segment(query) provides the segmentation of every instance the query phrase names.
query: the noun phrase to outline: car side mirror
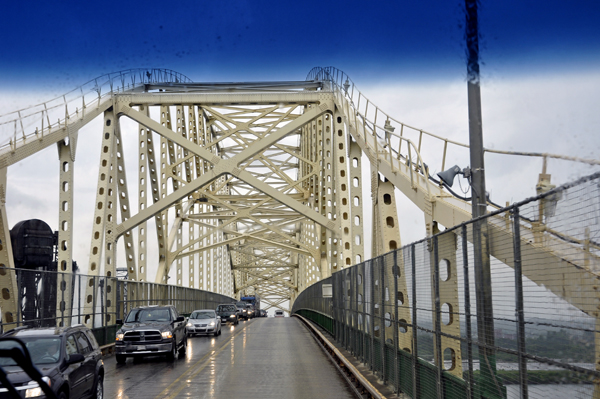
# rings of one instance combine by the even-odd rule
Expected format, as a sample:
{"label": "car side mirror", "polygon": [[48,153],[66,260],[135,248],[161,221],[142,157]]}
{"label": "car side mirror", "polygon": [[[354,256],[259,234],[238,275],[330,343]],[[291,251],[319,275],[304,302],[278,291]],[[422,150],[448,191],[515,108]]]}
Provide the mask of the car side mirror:
{"label": "car side mirror", "polygon": [[121,319],[117,319],[116,322],[116,324],[121,325],[123,325],[123,320]]}
{"label": "car side mirror", "polygon": [[184,316],[181,316],[177,317],[176,321],[178,322],[182,322],[186,319],[185,318]]}
{"label": "car side mirror", "polygon": [[222,318],[219,316],[217,316],[217,319],[220,320]]}
{"label": "car side mirror", "polygon": [[72,364],[81,362],[85,360],[85,359],[83,355],[79,353],[77,353],[69,355],[69,359],[67,360],[67,364]]}

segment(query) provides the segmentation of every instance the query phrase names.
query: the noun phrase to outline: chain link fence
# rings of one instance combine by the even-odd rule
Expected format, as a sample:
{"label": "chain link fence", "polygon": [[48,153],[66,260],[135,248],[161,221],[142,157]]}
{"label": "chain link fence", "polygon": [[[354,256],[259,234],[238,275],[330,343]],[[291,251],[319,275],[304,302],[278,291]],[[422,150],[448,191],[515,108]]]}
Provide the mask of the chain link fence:
{"label": "chain link fence", "polygon": [[[394,251],[343,270],[303,291],[293,304],[293,312],[305,316],[329,331],[337,341],[397,392],[412,398],[600,398],[600,329],[598,324],[600,305],[600,174],[595,174],[537,197],[526,200]],[[476,259],[475,249],[477,234],[481,237],[481,251],[490,255]]]}

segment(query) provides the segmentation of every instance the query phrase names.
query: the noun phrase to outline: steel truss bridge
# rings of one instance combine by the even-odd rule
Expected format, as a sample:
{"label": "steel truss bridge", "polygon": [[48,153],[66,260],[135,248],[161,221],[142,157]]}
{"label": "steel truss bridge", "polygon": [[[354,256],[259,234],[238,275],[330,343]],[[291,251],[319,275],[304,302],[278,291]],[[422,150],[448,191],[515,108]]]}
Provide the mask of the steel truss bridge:
{"label": "steel truss bridge", "polygon": [[[59,170],[59,203],[57,271],[72,274],[73,249],[81,239],[89,241],[89,260],[76,259],[89,278],[83,301],[84,322],[92,327],[97,277],[121,277],[131,282],[162,284],[199,289],[231,297],[259,294],[264,306],[289,311],[299,293],[336,272],[367,260],[365,252],[374,258],[401,247],[396,195],[406,196],[422,211],[428,236],[471,219],[471,202],[453,193],[429,174],[429,169],[445,170],[456,152],[468,150],[468,146],[402,123],[376,106],[362,94],[348,76],[334,68],[314,68],[303,81],[216,83],[198,83],[169,70],[132,70],[102,76],[57,99],[0,117],[0,289],[2,293],[2,324],[20,323],[16,273],[2,272],[15,267],[6,205],[7,169],[50,146],[58,149],[58,164],[39,166]],[[545,225],[543,204],[537,221],[522,224],[520,236],[524,275],[586,314],[598,319],[599,294],[596,286],[599,275],[598,245],[588,239],[568,236]],[[91,236],[85,237],[74,231],[77,145],[94,137],[101,134],[100,159],[96,168],[97,184]],[[507,217],[500,214],[488,219],[490,254],[513,268],[513,253],[497,243],[513,240],[513,232]],[[448,262],[448,278],[440,288],[445,303],[459,309],[455,262]],[[59,284],[56,308],[62,323],[68,323],[73,297],[71,284]],[[110,287],[115,281],[107,279],[105,324],[114,324],[117,290]],[[566,159],[598,165],[600,161],[576,159],[553,154],[515,153],[511,155]],[[539,193],[551,189],[550,177],[543,170],[538,187]],[[460,328],[458,323],[441,324],[442,333],[453,334]],[[406,281],[399,280],[398,292],[409,299]],[[535,259],[546,267],[528,267],[527,259]],[[460,354],[459,343],[448,341],[443,342]],[[103,121],[97,129],[88,128],[97,119]],[[368,236],[372,244],[370,250],[364,247]],[[596,361],[600,361],[597,337]],[[451,253],[439,255],[452,260]]]}

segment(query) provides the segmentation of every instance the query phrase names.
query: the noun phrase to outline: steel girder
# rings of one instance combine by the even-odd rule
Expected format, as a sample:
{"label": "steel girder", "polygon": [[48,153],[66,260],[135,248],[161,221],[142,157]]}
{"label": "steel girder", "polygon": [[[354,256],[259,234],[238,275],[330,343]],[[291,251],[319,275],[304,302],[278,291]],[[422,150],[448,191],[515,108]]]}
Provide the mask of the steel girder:
{"label": "steel girder", "polygon": [[[141,84],[128,91],[112,92],[91,103],[83,101],[83,108],[51,125],[43,125],[48,113],[41,112],[42,128],[15,138],[0,149],[0,191],[1,207],[0,266],[10,267],[13,263],[4,202],[7,167],[57,143],[61,165],[67,162],[73,171],[77,141],[87,140],[81,130],[100,115],[105,115],[98,178],[88,274],[116,276],[117,263],[124,265],[129,279],[160,281],[203,288],[232,295],[251,292],[275,296],[270,299],[277,306],[294,297],[296,292],[346,266],[364,258],[364,239],[361,158],[365,153],[373,168],[372,179],[374,239],[385,234],[386,218],[398,216],[378,208],[379,173],[423,211],[430,234],[437,223],[448,227],[470,219],[470,204],[448,195],[441,187],[428,181],[419,146],[407,140],[390,141],[386,132],[387,148],[378,142],[376,121],[361,113],[360,103],[352,103],[349,92],[331,81],[314,79],[307,82],[271,82],[218,84],[196,83]],[[599,299],[594,287],[599,261],[596,255],[547,235],[542,243],[539,231],[524,228],[522,257],[542,259],[550,266],[543,272],[525,269],[524,274],[587,313],[597,316],[597,310],[588,297]],[[495,244],[512,238],[502,217],[490,221],[490,253],[510,266],[514,263],[511,252]],[[15,281],[0,272],[3,323],[16,316]],[[137,204],[130,197],[126,169],[131,154],[136,154]],[[58,255],[68,268],[70,239],[78,233],[58,228],[67,250]],[[103,288],[113,305],[115,298],[108,287],[95,287],[95,280],[88,285],[85,301]],[[60,213],[60,224],[69,227],[72,207],[67,207],[67,213]],[[134,121],[136,133],[132,134],[120,120],[124,116]],[[70,186],[69,170],[60,175],[61,187]],[[567,278],[558,284],[547,276],[563,273]],[[70,201],[68,190],[59,194],[61,204]],[[125,145],[130,137],[135,137],[135,152]],[[343,191],[344,179],[350,179],[350,193]],[[117,252],[117,239],[121,237],[124,249]],[[373,247],[372,255],[389,249]],[[341,167],[340,157],[353,160]],[[91,300],[87,311],[93,313]]]}

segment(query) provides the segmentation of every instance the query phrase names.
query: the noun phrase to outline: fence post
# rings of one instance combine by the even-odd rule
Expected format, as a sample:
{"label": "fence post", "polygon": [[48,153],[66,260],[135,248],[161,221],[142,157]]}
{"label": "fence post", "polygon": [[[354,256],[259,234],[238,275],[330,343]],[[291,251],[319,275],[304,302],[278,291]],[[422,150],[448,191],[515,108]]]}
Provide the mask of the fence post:
{"label": "fence post", "polygon": [[520,225],[519,208],[514,206],[513,211],[513,235],[514,257],[515,287],[516,313],[517,323],[517,343],[519,370],[519,379],[521,394],[521,399],[528,399],[527,371],[527,361],[524,355],[526,353],[525,342],[525,334],[523,293],[522,270],[520,236]]}
{"label": "fence post", "polygon": [[386,353],[385,330],[385,282],[384,278],[385,272],[385,266],[384,257],[380,255],[379,259],[380,267],[379,266],[380,276],[380,289],[381,293],[380,298],[381,299],[380,306],[380,341],[381,363],[381,378],[385,385],[386,382]]}
{"label": "fence post", "polygon": [[77,293],[78,301],[78,313],[77,311],[78,317],[77,315],[78,324],[81,324],[81,293],[82,285],[81,281],[83,276],[82,275],[78,275],[78,289]]}
{"label": "fence post", "polygon": [[352,329],[352,349],[351,353],[357,358],[357,339],[359,329],[358,326],[358,306],[357,299],[358,295],[357,282],[356,284],[357,278],[358,267],[356,266],[351,268],[351,291],[352,295],[351,297],[351,301]]}
{"label": "fence post", "polygon": [[413,398],[417,399],[420,397],[419,392],[418,379],[419,375],[418,356],[418,340],[417,317],[417,297],[416,274],[415,244],[411,244],[411,259],[412,281],[412,322],[413,330],[412,339],[413,343],[412,350],[413,386]]}
{"label": "fence post", "polygon": [[444,365],[444,361],[441,349],[441,314],[440,303],[439,280],[439,271],[438,240],[438,236],[432,237],[434,253],[434,271],[433,275],[434,283],[434,293],[435,329],[435,352],[437,360],[436,387],[437,385],[437,397],[440,399],[444,399],[444,392],[442,378],[442,373]]}
{"label": "fence post", "polygon": [[398,307],[398,277],[400,274],[400,268],[397,259],[399,250],[395,250],[393,254],[393,260],[394,265],[392,271],[394,282],[394,288],[393,303],[394,309],[393,324],[394,332],[393,336],[394,346],[394,379],[395,391],[397,394],[400,390],[399,376],[398,365],[399,347],[398,340]]}
{"label": "fence post", "polygon": [[23,317],[22,315],[23,303],[22,290],[21,286],[22,278],[22,272],[17,269],[14,269],[14,273],[16,274],[18,299],[17,298],[18,304],[17,311],[16,326],[18,327],[22,325],[22,321]]}
{"label": "fence post", "polygon": [[338,289],[336,289],[336,276],[332,274],[331,278],[332,284],[332,290],[331,305],[332,303],[331,315],[333,320],[332,325],[332,331],[334,338],[334,339],[339,340],[339,337],[337,331],[337,309],[336,305],[337,301]]}
{"label": "fence post", "polygon": [[94,276],[92,277],[93,281],[93,286],[92,307],[91,315],[92,319],[92,328],[96,327],[95,319],[96,321],[96,302],[98,282],[97,281],[98,276]]}
{"label": "fence post", "polygon": [[374,289],[375,286],[374,281],[373,264],[374,260],[369,261],[370,277],[370,290],[369,294],[370,306],[369,312],[370,324],[369,322],[370,328],[370,364],[371,370],[375,371],[374,368],[374,323],[375,325],[374,316],[375,311],[374,296],[375,298]]}
{"label": "fence post", "polygon": [[469,272],[468,263],[467,229],[467,225],[463,225],[461,230],[463,261],[464,287],[465,318],[467,341],[468,376],[467,383],[467,399],[472,398],[473,378],[473,364],[472,341],[471,319],[470,298]]}
{"label": "fence post", "polygon": [[115,319],[124,319],[125,313],[122,318],[121,316],[121,312],[122,308],[124,313],[123,302],[121,296],[121,291],[123,283],[118,279],[116,279],[116,285],[115,283],[116,293],[116,311],[117,313]]}

